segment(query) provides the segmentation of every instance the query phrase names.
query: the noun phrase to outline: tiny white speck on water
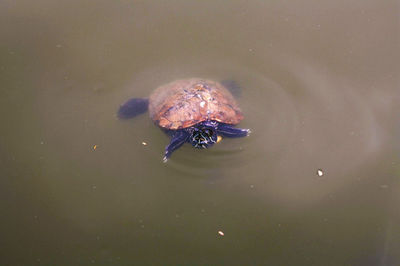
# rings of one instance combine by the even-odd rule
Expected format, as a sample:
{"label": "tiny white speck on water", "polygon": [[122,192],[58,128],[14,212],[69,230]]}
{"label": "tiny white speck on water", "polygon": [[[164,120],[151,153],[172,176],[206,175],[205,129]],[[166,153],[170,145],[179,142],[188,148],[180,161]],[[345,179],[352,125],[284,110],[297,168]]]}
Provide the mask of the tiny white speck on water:
{"label": "tiny white speck on water", "polygon": [[202,101],[200,104],[201,107],[203,108],[205,105],[205,101]]}
{"label": "tiny white speck on water", "polygon": [[322,169],[318,169],[317,171],[317,175],[320,177],[324,175],[324,173]]}
{"label": "tiny white speck on water", "polygon": [[43,145],[44,143],[44,141],[41,141],[40,144]]}
{"label": "tiny white speck on water", "polygon": [[220,231],[218,231],[218,233],[220,236],[224,236],[224,232]]}
{"label": "tiny white speck on water", "polygon": [[96,186],[92,186],[92,189],[96,189],[97,187]]}
{"label": "tiny white speck on water", "polygon": [[254,185],[250,185],[250,188],[254,188]]}
{"label": "tiny white speck on water", "polygon": [[146,142],[142,142],[142,145],[146,146],[148,144]]}

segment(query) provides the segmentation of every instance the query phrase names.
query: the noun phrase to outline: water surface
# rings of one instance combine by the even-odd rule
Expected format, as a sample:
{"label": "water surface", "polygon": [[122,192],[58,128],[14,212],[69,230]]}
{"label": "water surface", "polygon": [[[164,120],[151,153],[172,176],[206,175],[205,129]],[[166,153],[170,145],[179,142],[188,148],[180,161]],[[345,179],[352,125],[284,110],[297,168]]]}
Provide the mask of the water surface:
{"label": "water surface", "polygon": [[[6,1],[0,4],[0,112],[2,121],[0,143],[1,246],[0,259],[3,265],[383,265],[395,265],[400,262],[399,206],[400,202],[399,35],[398,2],[394,1],[183,1]],[[218,80],[233,79],[241,85],[242,92],[238,100],[245,117],[240,127],[252,129],[251,137],[243,139],[225,139],[210,150],[196,150],[187,145],[178,150],[167,164],[162,163],[162,155],[169,138],[151,122],[147,114],[128,121],[116,119],[117,106],[131,97],[146,97],[158,86],[174,80],[189,77],[200,77]]]}

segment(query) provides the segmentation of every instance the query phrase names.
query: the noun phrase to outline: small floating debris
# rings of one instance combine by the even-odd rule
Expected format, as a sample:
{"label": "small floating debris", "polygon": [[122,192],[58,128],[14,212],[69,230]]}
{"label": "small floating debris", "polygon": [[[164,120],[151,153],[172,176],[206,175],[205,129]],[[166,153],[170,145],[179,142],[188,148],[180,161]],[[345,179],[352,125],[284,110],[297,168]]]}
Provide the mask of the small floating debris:
{"label": "small floating debris", "polygon": [[142,142],[142,145],[147,146],[148,144],[146,142]]}
{"label": "small floating debris", "polygon": [[94,145],[93,148],[93,150],[96,150],[97,149],[97,145]]}
{"label": "small floating debris", "polygon": [[222,136],[217,136],[217,143],[218,143],[223,139]]}
{"label": "small floating debris", "polygon": [[220,236],[224,236],[224,232],[220,231],[218,231],[218,233]]}
{"label": "small floating debris", "polygon": [[324,173],[322,169],[318,169],[317,171],[317,175],[320,177],[324,175]]}

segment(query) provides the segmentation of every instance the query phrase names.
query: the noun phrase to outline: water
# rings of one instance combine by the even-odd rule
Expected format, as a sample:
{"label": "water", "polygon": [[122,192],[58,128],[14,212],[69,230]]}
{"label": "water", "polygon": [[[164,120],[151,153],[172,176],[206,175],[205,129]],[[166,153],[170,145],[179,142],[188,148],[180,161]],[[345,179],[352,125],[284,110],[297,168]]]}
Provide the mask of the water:
{"label": "water", "polygon": [[[0,81],[1,139],[0,177],[1,244],[0,259],[3,265],[371,265],[395,265],[400,263],[399,195],[400,191],[399,26],[398,16],[399,4],[395,1],[273,1],[204,1],[6,1],[0,3]],[[158,86],[176,79],[200,76],[216,80],[233,79],[242,85],[242,94],[238,101],[246,118],[239,126],[252,129],[252,135],[244,139],[226,139],[209,150],[195,150],[187,145],[178,150],[167,164],[162,163],[163,150],[169,139],[144,115],[130,121],[119,121],[115,115],[119,104],[131,97],[146,97]]]}

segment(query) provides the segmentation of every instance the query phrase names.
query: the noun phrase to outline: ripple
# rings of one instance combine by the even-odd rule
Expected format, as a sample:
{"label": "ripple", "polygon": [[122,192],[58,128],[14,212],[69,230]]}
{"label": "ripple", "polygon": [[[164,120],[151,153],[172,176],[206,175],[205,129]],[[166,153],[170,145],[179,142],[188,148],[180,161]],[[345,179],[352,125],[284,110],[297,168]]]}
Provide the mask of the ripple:
{"label": "ripple", "polygon": [[[240,170],[234,170],[240,181],[245,177],[253,182],[263,183],[265,179],[269,182],[266,191],[277,197],[296,200],[299,194],[305,195],[304,200],[308,198],[319,197],[327,192],[350,182],[354,182],[356,178],[351,173],[368,164],[384,149],[385,135],[377,119],[370,102],[362,89],[353,86],[351,82],[325,70],[320,66],[314,65],[303,60],[291,60],[286,61],[281,59],[275,70],[267,73],[259,72],[254,69],[249,69],[243,73],[247,78],[246,89],[241,104],[246,116],[245,123],[246,127],[250,127],[254,133],[245,144],[245,157],[247,161]],[[315,169],[322,168],[329,172],[334,181],[329,188],[319,189],[310,193],[309,188],[313,185]]]}
{"label": "ripple", "polygon": [[[309,171],[315,173],[315,169],[322,168],[340,175],[364,163],[381,148],[382,138],[381,131],[367,99],[360,93],[360,88],[354,88],[351,83],[338,77],[321,67],[298,58],[271,60],[269,67],[253,66],[244,66],[236,62],[221,62],[210,65],[208,60],[197,60],[195,65],[182,64],[176,63],[174,68],[167,67],[168,63],[160,64],[135,75],[135,80],[121,94],[132,95],[132,88],[146,88],[135,93],[141,96],[148,94],[159,85],[179,78],[200,77],[218,80],[233,79],[241,85],[242,92],[238,102],[246,118],[237,126],[253,130],[251,136],[241,139],[226,139],[207,150],[196,150],[187,144],[176,152],[166,166],[188,176],[209,176],[210,169],[218,168],[221,176],[252,177],[258,179],[268,176],[280,175],[285,182],[293,182],[293,176],[298,177]],[[168,139],[155,132],[150,125],[147,133],[156,145],[151,151],[152,158],[161,157]]]}

